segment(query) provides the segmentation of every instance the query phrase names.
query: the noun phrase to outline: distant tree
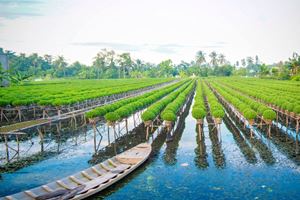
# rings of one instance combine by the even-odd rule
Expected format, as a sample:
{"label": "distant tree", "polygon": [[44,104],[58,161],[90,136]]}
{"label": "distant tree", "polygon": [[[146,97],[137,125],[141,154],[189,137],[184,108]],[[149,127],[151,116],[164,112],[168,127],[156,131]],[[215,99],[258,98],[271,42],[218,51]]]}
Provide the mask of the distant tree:
{"label": "distant tree", "polygon": [[223,54],[219,54],[218,57],[218,61],[220,65],[224,65],[226,62],[225,55]]}
{"label": "distant tree", "polygon": [[196,64],[198,64],[200,66],[204,63],[206,62],[205,55],[206,54],[202,51],[198,51],[196,55]]}
{"label": "distant tree", "polygon": [[210,59],[210,63],[213,67],[217,66],[218,62],[217,55],[218,54],[214,51],[210,53],[209,56],[211,60]]}
{"label": "distant tree", "polygon": [[[119,64],[121,68],[122,66],[123,70],[123,78],[126,78],[126,75],[129,75],[129,71],[133,64],[133,62],[131,58],[130,53],[122,53],[119,57]],[[119,79],[120,77],[120,72],[119,74]]]}
{"label": "distant tree", "polygon": [[105,63],[106,53],[105,55],[106,50],[102,50],[102,52],[97,53],[97,54],[94,58],[93,65],[96,70],[96,78],[98,79],[100,78],[100,74],[102,74],[105,70]]}
{"label": "distant tree", "polygon": [[241,61],[242,66],[245,67],[246,67],[246,61],[247,60],[243,59]]}
{"label": "distant tree", "polygon": [[63,77],[67,76],[66,75],[66,68],[68,64],[63,56],[58,56],[56,60],[54,60],[53,65],[54,63],[55,72],[62,71],[63,73]]}
{"label": "distant tree", "polygon": [[293,76],[297,74],[298,74],[300,67],[300,56],[295,52],[294,52],[291,59],[290,57],[288,63],[287,61],[287,66],[290,70],[291,71],[291,75]]}

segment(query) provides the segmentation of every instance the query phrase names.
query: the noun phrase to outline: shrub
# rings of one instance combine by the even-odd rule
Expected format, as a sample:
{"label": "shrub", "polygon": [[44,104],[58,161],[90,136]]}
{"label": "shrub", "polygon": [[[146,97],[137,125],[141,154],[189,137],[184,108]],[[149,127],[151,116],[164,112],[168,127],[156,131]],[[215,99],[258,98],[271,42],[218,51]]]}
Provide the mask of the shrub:
{"label": "shrub", "polygon": [[295,106],[293,110],[294,113],[299,114],[300,114],[300,105],[296,106]]}
{"label": "shrub", "polygon": [[276,118],[276,114],[273,110],[269,109],[267,111],[266,109],[263,113],[263,118],[267,120],[274,120]]}
{"label": "shrub", "polygon": [[0,107],[3,107],[10,104],[10,101],[2,99],[0,99]]}
{"label": "shrub", "polygon": [[122,107],[118,109],[114,112],[121,118],[123,118],[129,116],[131,114],[131,110],[129,110],[129,109],[125,107]]}
{"label": "shrub", "polygon": [[163,120],[168,121],[174,121],[172,122],[176,121],[177,117],[176,116],[173,112],[165,112],[164,114],[163,112],[162,118]]}
{"label": "shrub", "polygon": [[145,111],[142,115],[141,117],[143,121],[147,121],[155,119],[157,115],[154,113],[150,111]]}
{"label": "shrub", "polygon": [[192,116],[196,119],[203,119],[206,115],[205,109],[204,111],[202,108],[194,108],[192,111]]}
{"label": "shrub", "polygon": [[247,120],[251,120],[256,118],[255,117],[257,116],[257,113],[251,109],[250,109],[246,111],[245,112],[244,116]]}
{"label": "shrub", "polygon": [[117,121],[120,117],[117,113],[114,112],[110,112],[106,114],[105,117],[106,121],[113,122]]}
{"label": "shrub", "polygon": [[215,110],[212,112],[212,116],[215,118],[223,118],[225,114],[224,110],[222,109],[217,109],[219,110]]}
{"label": "shrub", "polygon": [[259,115],[263,115],[264,111],[268,110],[268,108],[266,106],[262,105],[257,109],[259,110],[257,110]]}

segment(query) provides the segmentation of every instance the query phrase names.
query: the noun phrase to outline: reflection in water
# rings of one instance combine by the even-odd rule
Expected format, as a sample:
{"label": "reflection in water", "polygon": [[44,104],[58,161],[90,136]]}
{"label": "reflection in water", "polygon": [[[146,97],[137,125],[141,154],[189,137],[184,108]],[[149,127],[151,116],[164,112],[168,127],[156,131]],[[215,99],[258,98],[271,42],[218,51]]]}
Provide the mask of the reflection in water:
{"label": "reflection in water", "polygon": [[[76,146],[83,141],[79,141],[79,136],[84,134],[86,135],[87,130],[86,126],[82,126],[78,127],[71,124],[73,119],[66,119],[59,122],[51,123],[23,130],[26,134],[20,135],[16,139],[16,135],[10,135],[8,145],[12,148],[9,151],[9,158],[12,160],[8,163],[6,163],[6,158],[2,155],[7,153],[2,148],[0,154],[0,172],[9,171],[11,172],[19,169],[33,164],[57,155],[61,153],[72,146]],[[84,124],[80,117],[77,120],[77,124]],[[14,151],[19,149],[18,154]],[[18,139],[19,145],[16,140]]]}
{"label": "reflection in water", "polygon": [[206,151],[205,138],[203,130],[203,125],[200,126],[202,126],[200,136],[199,133],[199,129],[198,131],[199,126],[197,124],[196,126],[196,136],[197,146],[194,151],[195,153],[195,157],[194,161],[196,166],[201,169],[204,169],[208,167],[209,165],[208,161],[207,160],[208,155],[207,155]]}
{"label": "reflection in water", "polygon": [[256,134],[253,134],[253,137],[251,137],[250,129],[246,128],[244,128],[244,125],[238,120],[240,119],[235,116],[235,118],[230,118],[232,122],[233,123],[240,129],[245,137],[250,143],[253,147],[257,149],[262,159],[267,165],[271,165],[275,164],[276,161],[271,150],[268,147],[262,140],[258,139]]}
{"label": "reflection in water", "polygon": [[164,155],[164,159],[165,163],[169,165],[173,165],[176,164],[177,159],[176,158],[177,151],[181,137],[182,137],[183,131],[185,128],[185,118],[188,116],[190,107],[191,105],[193,94],[190,99],[188,101],[182,114],[179,118],[175,129],[172,135],[172,140],[166,143],[167,145]]}
{"label": "reflection in water", "polygon": [[227,115],[225,115],[224,120],[225,125],[232,134],[235,141],[235,142],[241,151],[245,158],[247,162],[253,164],[257,163],[257,159],[255,155],[255,153],[251,147],[250,148],[248,144],[246,141],[240,133],[239,129],[234,125]]}
{"label": "reflection in water", "polygon": [[[151,139],[153,139],[151,144],[152,148],[152,151],[150,156],[146,162],[141,166],[125,177],[121,180],[111,186],[110,186],[108,190],[104,190],[90,197],[89,199],[103,199],[119,190],[125,186],[129,183],[133,181],[137,176],[145,171],[149,165],[150,165],[158,159],[158,155],[161,148],[165,142],[166,140],[167,134],[166,129],[161,128],[154,128],[152,132]],[[144,135],[146,135],[146,131],[144,126],[142,123],[143,131]]]}
{"label": "reflection in water", "polygon": [[[276,126],[272,126],[271,130],[272,134],[272,136],[270,139],[281,152],[285,155],[297,165],[300,165],[300,160],[299,143],[299,139],[297,134],[296,137],[296,138],[284,132],[279,128]],[[266,135],[265,129],[264,131],[263,129],[262,134]]]}
{"label": "reflection in water", "polygon": [[217,128],[214,124],[214,121],[211,116],[209,112],[206,119],[207,119],[208,124],[209,132],[209,136],[212,143],[212,149],[213,159],[216,167],[221,168],[225,168],[226,163],[225,158],[225,154],[224,154],[222,149],[221,142],[219,142],[218,132]]}
{"label": "reflection in water", "polygon": [[127,150],[137,145],[146,141],[146,133],[145,129],[144,124],[141,124],[135,128],[127,133],[118,138],[109,145],[101,149],[95,154],[93,156],[89,163],[94,165],[95,164],[99,163],[109,158]]}

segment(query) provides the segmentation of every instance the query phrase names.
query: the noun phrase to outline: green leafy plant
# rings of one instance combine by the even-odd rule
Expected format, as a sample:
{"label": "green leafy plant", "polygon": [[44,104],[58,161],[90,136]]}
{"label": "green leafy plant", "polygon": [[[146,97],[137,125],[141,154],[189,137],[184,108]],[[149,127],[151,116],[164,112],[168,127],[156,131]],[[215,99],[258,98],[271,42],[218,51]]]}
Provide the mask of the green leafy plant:
{"label": "green leafy plant", "polygon": [[192,116],[196,119],[203,119],[206,115],[205,109],[204,111],[202,108],[194,108],[192,111]]}
{"label": "green leafy plant", "polygon": [[105,116],[106,121],[110,122],[114,122],[118,120],[120,118],[118,114],[114,112],[109,112],[111,113],[107,113]]}
{"label": "green leafy plant", "polygon": [[265,110],[263,114],[263,118],[267,120],[274,120],[276,118],[276,114],[273,110],[269,109],[267,110]]}

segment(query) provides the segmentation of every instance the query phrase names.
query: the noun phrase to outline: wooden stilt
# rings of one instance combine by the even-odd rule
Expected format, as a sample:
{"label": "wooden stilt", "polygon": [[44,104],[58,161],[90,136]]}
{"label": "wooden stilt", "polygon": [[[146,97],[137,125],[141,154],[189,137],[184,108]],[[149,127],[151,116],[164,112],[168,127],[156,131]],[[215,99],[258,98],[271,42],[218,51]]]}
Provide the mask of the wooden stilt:
{"label": "wooden stilt", "polygon": [[128,119],[126,117],[125,121],[126,131],[126,135],[128,132]]}
{"label": "wooden stilt", "polygon": [[56,124],[57,131],[58,135],[58,139],[57,144],[58,142],[57,151],[58,153],[60,150],[60,129],[58,124]]}
{"label": "wooden stilt", "polygon": [[94,139],[94,150],[96,154],[97,152],[97,148],[96,145],[97,147],[96,140],[96,125],[97,124],[93,123],[93,127]]}
{"label": "wooden stilt", "polygon": [[200,122],[198,125],[198,132],[200,141],[202,141],[202,130]]}
{"label": "wooden stilt", "polygon": [[20,145],[18,135],[17,133],[16,135],[17,149],[17,155],[18,159],[20,155]]}
{"label": "wooden stilt", "polygon": [[110,130],[109,132],[110,128],[108,125],[108,145],[110,145]]}
{"label": "wooden stilt", "polygon": [[5,114],[4,115],[4,110],[2,109],[0,109],[1,111],[1,120],[2,122],[4,117],[8,123],[9,121]]}
{"label": "wooden stilt", "polygon": [[6,158],[7,162],[10,162],[9,157],[9,153],[8,140],[7,135],[4,135],[5,144],[6,154]]}
{"label": "wooden stilt", "polygon": [[33,107],[33,114],[34,120],[36,117],[36,109],[37,108]]}
{"label": "wooden stilt", "polygon": [[268,131],[269,138],[271,138],[271,124],[269,124]]}
{"label": "wooden stilt", "polygon": [[296,121],[296,134],[298,134],[299,130],[299,118],[297,118]]}
{"label": "wooden stilt", "polygon": [[276,124],[278,127],[279,114],[277,110],[276,115]]}
{"label": "wooden stilt", "polygon": [[146,140],[148,140],[149,134],[149,126],[147,126],[146,129]]}
{"label": "wooden stilt", "polygon": [[18,113],[18,117],[20,122],[22,121],[21,109],[19,108],[17,108],[18,110],[17,109]]}
{"label": "wooden stilt", "polygon": [[44,137],[43,133],[40,128],[37,128],[37,130],[39,134],[41,147],[41,151],[43,154],[44,150]]}

